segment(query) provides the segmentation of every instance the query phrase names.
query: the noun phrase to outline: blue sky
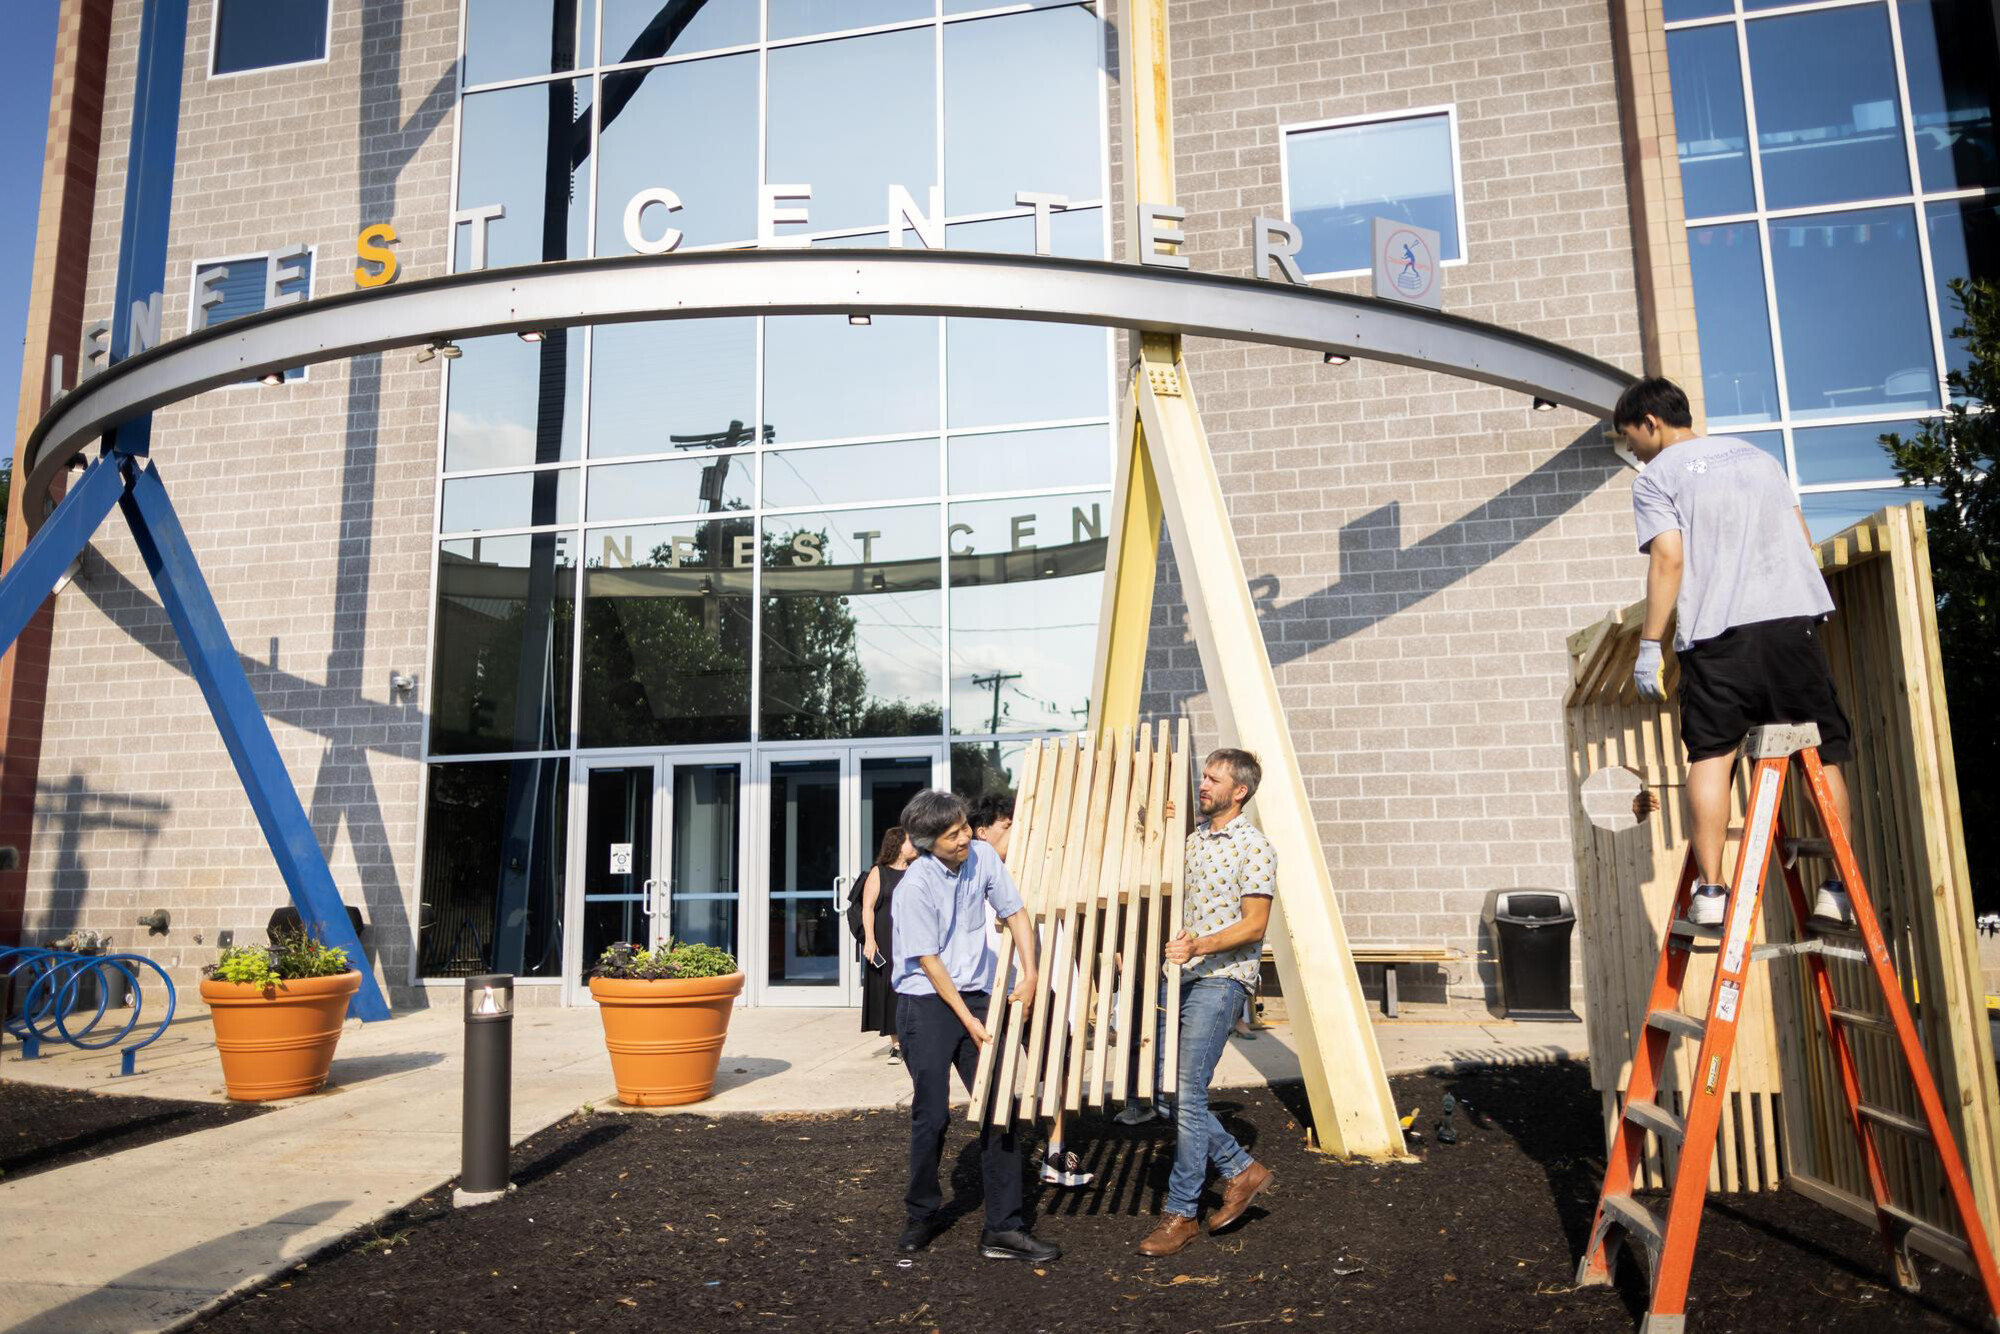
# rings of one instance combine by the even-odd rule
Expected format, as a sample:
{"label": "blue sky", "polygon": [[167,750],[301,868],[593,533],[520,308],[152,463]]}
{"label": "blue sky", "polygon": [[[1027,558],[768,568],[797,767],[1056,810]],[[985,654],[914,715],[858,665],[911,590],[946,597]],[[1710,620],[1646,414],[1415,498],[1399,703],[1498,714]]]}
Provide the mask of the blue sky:
{"label": "blue sky", "polygon": [[0,329],[5,329],[8,355],[0,360],[0,418],[5,423],[3,455],[12,456],[20,379],[20,351],[34,251],[55,36],[57,0],[8,0],[8,41],[0,45],[0,124],[15,128],[0,138]]}

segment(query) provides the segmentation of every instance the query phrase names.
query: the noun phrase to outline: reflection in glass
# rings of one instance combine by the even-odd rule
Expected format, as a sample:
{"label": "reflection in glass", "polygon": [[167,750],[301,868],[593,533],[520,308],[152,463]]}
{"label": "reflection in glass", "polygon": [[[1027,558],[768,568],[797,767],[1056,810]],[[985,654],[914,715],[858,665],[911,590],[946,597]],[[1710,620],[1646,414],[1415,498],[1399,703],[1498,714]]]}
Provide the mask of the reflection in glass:
{"label": "reflection in glass", "polygon": [[740,891],[738,863],[741,771],[736,763],[678,764],[673,767],[671,870],[666,901],[670,919],[665,928],[676,942],[707,944],[741,955],[737,934],[737,914]]}
{"label": "reflection in glass", "polygon": [[1818,541],[1833,536],[1887,506],[1918,502],[1935,507],[1941,495],[1935,488],[1899,487],[1890,488],[1810,493],[1801,496],[1800,500],[1813,540]]}
{"label": "reflection in glass", "polygon": [[1054,192],[1079,202],[1103,195],[1098,135],[1077,131],[1098,124],[1100,94],[1096,77],[1104,34],[1096,16],[1078,7],[947,25],[944,30],[944,110],[946,210],[953,215],[1012,209],[1018,191]]}
{"label": "reflection in glass", "polygon": [[764,459],[764,504],[770,508],[935,497],[939,493],[938,442],[935,438],[862,445],[825,447],[766,452]]}
{"label": "reflection in glass", "polygon": [[320,60],[326,58],[330,0],[216,0],[213,46],[213,73],[226,74]]}
{"label": "reflection in glass", "polygon": [[1963,324],[1964,311],[1949,287],[1951,279],[1991,280],[2000,275],[2000,210],[1991,198],[1939,201],[1925,205],[1939,326],[1944,336],[1947,369],[1963,373],[1971,363],[1964,340],[1953,333]]}
{"label": "reflection in glass", "polygon": [[1886,422],[1801,429],[1793,433],[1799,484],[1831,483],[1894,480],[1896,476],[1890,456],[1880,440],[1884,434],[1893,433],[1909,438],[1920,425],[1914,421]]}
{"label": "reflection in glass", "polygon": [[768,783],[770,817],[767,835],[769,899],[767,983],[784,986],[837,986],[845,937],[838,916],[838,883],[841,877],[840,763],[839,759],[771,762]]}
{"label": "reflection in glass", "polygon": [[951,709],[954,734],[1075,729],[1087,714],[1106,554],[1105,525],[1110,496],[1098,494],[976,502],[951,506]]}
{"label": "reflection in glass", "polygon": [[763,520],[764,593],[760,733],[767,740],[937,734],[941,729],[941,604],[937,506],[788,514]]}
{"label": "reflection in glass", "polygon": [[857,847],[864,852],[863,862],[870,859],[888,831],[899,823],[902,810],[918,793],[932,787],[933,761],[929,755],[909,756],[873,756],[860,759],[858,778],[859,826]]}
{"label": "reflection in glass", "polygon": [[464,83],[468,86],[527,78],[577,68],[579,0],[467,0],[465,15]]}
{"label": "reflection in glass", "polygon": [[603,63],[618,64],[755,43],[758,39],[757,0],[603,0]]}
{"label": "reflection in glass", "polygon": [[1728,432],[1732,436],[1754,445],[1768,454],[1783,468],[1787,468],[1782,433],[1778,431],[1757,431],[1755,432]]}
{"label": "reflection in glass", "polygon": [[577,518],[577,476],[574,468],[460,478],[444,481],[439,531],[447,533],[471,532],[575,522]]}
{"label": "reflection in glass", "polygon": [[939,426],[937,320],[924,317],[875,317],[869,326],[854,326],[839,315],[767,318],[766,322],[765,418],[771,438],[790,443],[861,436],[935,433]]}
{"label": "reflection in glass", "polygon": [[648,949],[653,944],[653,922],[646,910],[646,884],[653,879],[653,809],[656,798],[653,764],[593,767],[586,772],[586,824],[583,855],[583,919],[580,957],[587,971],[612,944],[627,943]]}
{"label": "reflection in glass", "polygon": [[[1105,415],[1109,409],[1108,332],[1090,327],[962,318],[947,320],[948,390],[951,426],[968,427]],[[951,225],[947,230],[947,248],[1017,254],[1033,253],[1033,218],[1019,217]],[[1076,258],[1103,257],[1102,212],[1097,209],[1055,212],[1050,219],[1050,249],[1057,256]],[[1020,393],[1020,385],[1035,385],[1033,394]]]}
{"label": "reflection in glass", "polygon": [[[920,208],[927,205],[929,185],[936,184],[934,29],[927,27],[773,50],[768,53],[768,128],[766,182],[812,184],[813,190],[805,232],[886,225],[887,186],[904,185]],[[859,6],[840,4],[843,14]],[[773,36],[778,34],[774,5]]]}
{"label": "reflection in glass", "polygon": [[653,205],[640,220],[643,234],[656,239],[671,227],[684,232],[683,248],[756,239],[758,57],[754,53],[658,66],[604,75],[596,255],[633,254],[626,242],[624,224],[627,203],[641,190],[657,187],[671,188],[683,203],[682,210],[669,214]]}
{"label": "reflection in glass", "polygon": [[569,742],[575,534],[566,531],[446,541],[440,544],[431,709],[431,753],[438,754],[498,753],[563,748]]}
{"label": "reflection in glass", "polygon": [[590,470],[588,516],[590,522],[713,513],[751,508],[754,489],[754,456],[745,452],[595,467]]}
{"label": "reflection in glass", "polygon": [[1026,490],[1111,482],[1111,455],[1105,426],[1081,426],[1032,431],[993,433],[953,437],[948,444],[948,485],[953,495]]}
{"label": "reflection in glass", "polygon": [[1756,223],[1689,228],[1689,247],[1706,410],[1711,427],[1773,420],[1779,413],[1761,254]]}
{"label": "reflection in glass", "polygon": [[1900,206],[1773,220],[1769,223],[1776,294],[1791,412],[1794,418],[1844,416],[1888,410],[1918,410],[1938,405],[1938,388],[1912,209]]}
{"label": "reflection in glass", "polygon": [[1724,15],[1733,12],[1732,0],[1664,0],[1664,20],[1668,22],[1690,19]]}
{"label": "reflection in glass", "polygon": [[[946,229],[946,249],[1025,255],[1034,253],[1033,217],[1025,216],[953,224]],[[1050,252],[1058,257],[1098,259],[1104,258],[1103,211],[1097,208],[1052,210],[1050,220]]]}
{"label": "reflection in glass", "polygon": [[750,520],[741,519],[590,531],[585,556],[579,743],[583,747],[674,745],[747,740],[749,731],[751,619],[754,541]]}
{"label": "reflection in glass", "polygon": [[1686,215],[1689,219],[1751,211],[1754,200],[1735,26],[1726,24],[1669,32],[1667,36],[1678,152]]}
{"label": "reflection in glass", "polygon": [[461,357],[448,363],[449,390],[444,452],[446,472],[506,467],[575,460],[580,452],[580,406],[584,337],[581,330],[552,331],[541,343],[528,343],[511,334],[460,340]]}
{"label": "reflection in glass", "polygon": [[776,40],[932,17],[934,0],[769,0],[769,38]]}
{"label": "reflection in glass", "polygon": [[[1028,323],[1016,320],[954,318],[947,321],[947,348],[949,425],[955,429],[1027,421],[1103,417],[1109,413],[1109,332],[1089,326]],[[1034,386],[1031,393],[1023,393],[1023,386]]]}
{"label": "reflection in glass", "polygon": [[1442,114],[1296,132],[1284,136],[1291,220],[1304,235],[1298,261],[1308,275],[1367,270],[1371,267],[1372,221],[1378,216],[1438,231],[1443,259],[1460,258],[1450,120]]}
{"label": "reflection in glass", "polygon": [[989,793],[1018,791],[1023,756],[1030,742],[1022,740],[975,743],[955,742],[950,746],[951,790],[969,804]]}
{"label": "reflection in glass", "polygon": [[[590,80],[560,80],[468,95],[461,100],[458,206],[462,211],[500,204],[506,214],[485,224],[487,268],[583,257],[588,248]],[[453,272],[466,272],[472,267],[473,222],[454,226]]]}
{"label": "reflection in glass", "polygon": [[755,414],[755,319],[678,320],[598,326],[592,350],[590,457],[669,453],[676,448],[748,443]]}
{"label": "reflection in glass", "polygon": [[2000,137],[1995,134],[1994,107],[2000,100],[2000,67],[1992,57],[1996,48],[1995,19],[1991,6],[1956,0],[1902,0],[1898,8],[1907,81],[1922,189],[1933,192],[2000,184]]}
{"label": "reflection in glass", "polygon": [[1906,192],[1909,182],[1887,10],[1879,4],[1762,19],[1745,25],[1767,208],[1774,209],[1892,195]]}
{"label": "reflection in glass", "polygon": [[[429,766],[421,889],[419,975],[428,978],[461,977],[501,971],[532,977],[561,976],[569,761],[558,758],[440,764]],[[510,900],[511,930],[500,931],[498,907],[503,896]],[[510,815],[516,826],[510,837]]]}

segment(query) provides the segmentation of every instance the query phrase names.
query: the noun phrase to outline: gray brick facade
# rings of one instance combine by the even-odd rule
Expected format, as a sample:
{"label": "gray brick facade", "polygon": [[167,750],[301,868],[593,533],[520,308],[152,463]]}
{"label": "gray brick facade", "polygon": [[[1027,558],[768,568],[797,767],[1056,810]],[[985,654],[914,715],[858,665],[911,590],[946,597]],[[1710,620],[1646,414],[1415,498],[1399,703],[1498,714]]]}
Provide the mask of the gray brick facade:
{"label": "gray brick facade", "polygon": [[[1533,414],[1519,396],[1427,374],[1267,349],[1191,343],[1187,357],[1353,940],[1441,943],[1484,955],[1478,917],[1492,889],[1573,885],[1560,703],[1568,632],[1635,593],[1624,469],[1578,413]],[[1172,19],[1178,181],[1196,269],[1248,275],[1251,216],[1280,216],[1280,125],[1449,104],[1458,109],[1468,263],[1446,271],[1447,310],[1541,336],[1636,370],[1641,336],[1609,19],[1604,6],[1543,1],[1175,0]],[[422,700],[391,699],[390,673],[426,670],[441,370],[400,353],[313,368],[306,382],[218,391],[158,414],[153,448],[345,896],[366,906],[371,953],[392,988],[406,983],[419,898]],[[27,913],[30,940],[93,927],[192,978],[223,928],[255,934],[286,894],[134,548],[113,520],[59,597]],[[347,291],[356,232],[393,219],[405,279],[444,272],[454,133],[459,0],[337,0],[328,61],[216,80],[206,76],[211,4],[194,0],[163,327],[187,329],[193,263],[304,242],[317,247],[313,294]],[[117,259],[140,3],[120,0],[114,18],[87,318],[108,315]],[[1214,729],[1170,560],[1163,560],[1148,673],[1149,710],[1189,710],[1201,745]],[[1464,967],[1449,995],[1474,1004],[1493,991],[1490,967]],[[159,906],[173,913],[171,935],[149,939],[132,919]],[[1417,972],[1405,995],[1445,998]]]}

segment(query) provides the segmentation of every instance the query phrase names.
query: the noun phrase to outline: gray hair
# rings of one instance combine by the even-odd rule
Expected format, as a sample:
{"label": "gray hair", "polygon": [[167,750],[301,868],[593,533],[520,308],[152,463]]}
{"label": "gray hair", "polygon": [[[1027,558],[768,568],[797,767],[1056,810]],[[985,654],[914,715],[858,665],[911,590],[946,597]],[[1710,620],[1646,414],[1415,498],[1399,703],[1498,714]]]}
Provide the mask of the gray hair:
{"label": "gray hair", "polygon": [[1210,753],[1204,763],[1204,768],[1220,763],[1228,767],[1233,782],[1246,788],[1245,803],[1253,798],[1261,784],[1262,773],[1259,761],[1253,753],[1236,748],[1220,748]]}
{"label": "gray hair", "polygon": [[913,845],[921,852],[929,852],[938,838],[968,818],[967,807],[961,799],[949,791],[928,789],[917,793],[902,810],[900,821]]}

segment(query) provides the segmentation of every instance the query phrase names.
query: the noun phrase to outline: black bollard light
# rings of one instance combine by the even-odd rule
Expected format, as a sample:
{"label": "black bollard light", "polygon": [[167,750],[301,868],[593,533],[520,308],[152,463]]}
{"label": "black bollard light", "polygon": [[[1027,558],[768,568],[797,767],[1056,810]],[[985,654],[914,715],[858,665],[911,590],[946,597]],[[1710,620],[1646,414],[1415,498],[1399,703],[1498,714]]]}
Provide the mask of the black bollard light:
{"label": "black bollard light", "polygon": [[511,1115],[511,1046],[514,976],[498,974],[467,977],[464,994],[464,1071],[462,1105],[462,1178],[453,1198],[454,1206],[478,1205],[502,1198],[512,1189],[508,1181]]}

